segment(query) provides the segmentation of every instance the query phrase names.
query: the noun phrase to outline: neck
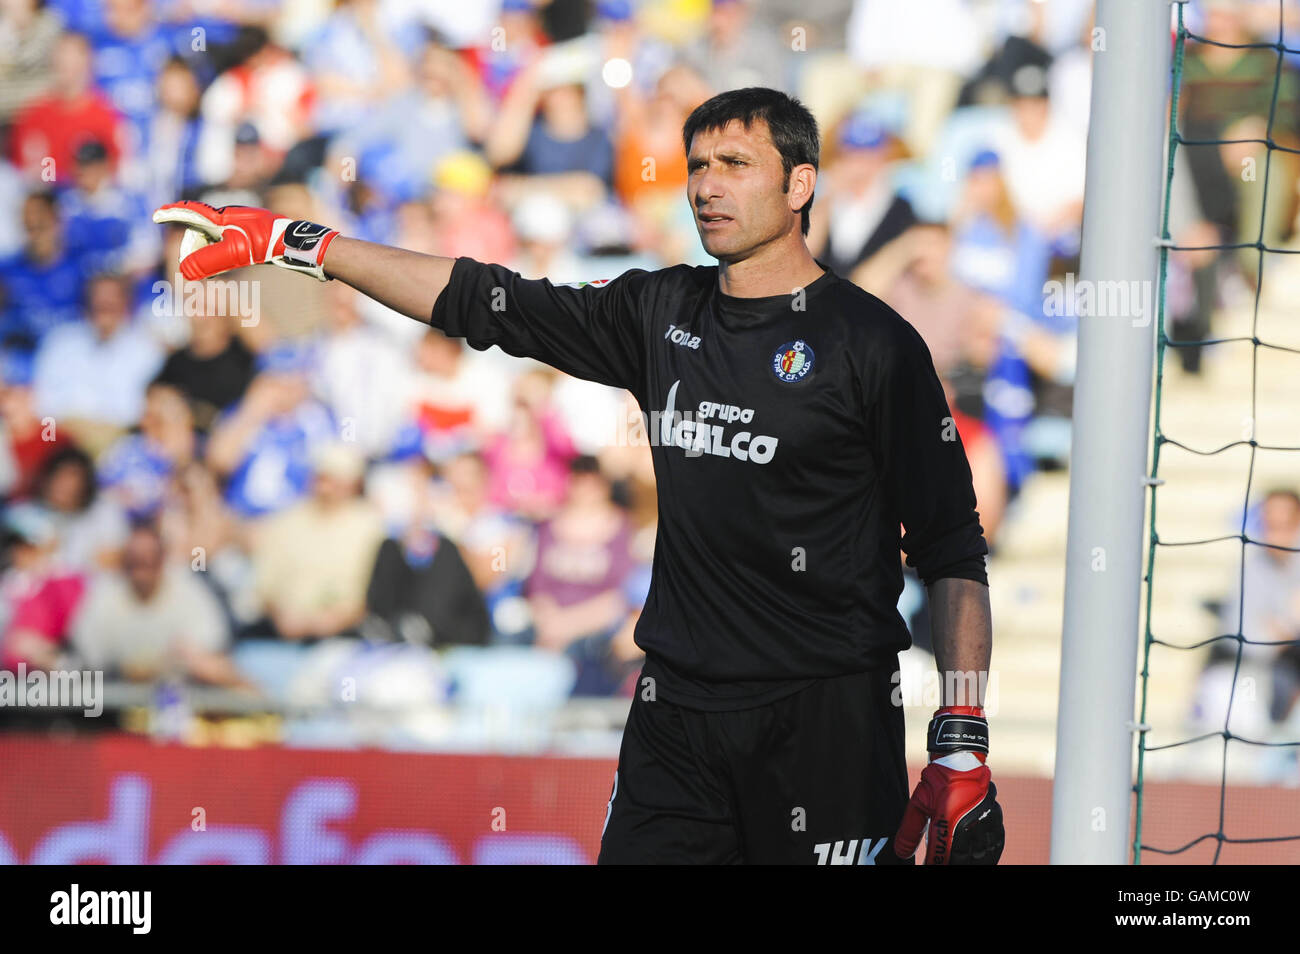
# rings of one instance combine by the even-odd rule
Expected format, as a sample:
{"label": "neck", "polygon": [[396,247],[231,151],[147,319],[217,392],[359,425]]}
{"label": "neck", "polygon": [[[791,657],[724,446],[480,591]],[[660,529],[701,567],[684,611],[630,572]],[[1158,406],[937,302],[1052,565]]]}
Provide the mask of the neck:
{"label": "neck", "polygon": [[[1210,62],[1219,67],[1226,67],[1232,65],[1244,52],[1238,48],[1213,45],[1202,46],[1201,55],[1203,59]],[[1229,42],[1242,43],[1249,42],[1248,38],[1239,38]]]}
{"label": "neck", "polygon": [[569,502],[568,510],[573,514],[586,516],[605,512],[611,504],[607,499],[576,499]]}
{"label": "neck", "polygon": [[719,262],[719,287],[723,294],[743,298],[758,298],[792,293],[794,289],[805,287],[822,276],[825,272],[816,262],[799,233],[794,233],[778,243],[772,244],[737,262]]}
{"label": "neck", "polygon": [[558,140],[567,142],[579,139],[586,133],[587,125],[586,119],[580,115],[573,116],[549,116],[546,121],[549,132]]}
{"label": "neck", "polygon": [[24,439],[30,435],[37,432],[41,429],[41,422],[38,417],[23,414],[8,421],[9,428],[12,436],[19,439]]}
{"label": "neck", "polygon": [[61,246],[57,243],[28,244],[28,260],[41,264],[49,264],[57,259],[61,251]]}
{"label": "neck", "polygon": [[216,356],[224,352],[230,342],[219,338],[211,339],[201,338],[191,338],[190,351],[197,358],[208,358]]}

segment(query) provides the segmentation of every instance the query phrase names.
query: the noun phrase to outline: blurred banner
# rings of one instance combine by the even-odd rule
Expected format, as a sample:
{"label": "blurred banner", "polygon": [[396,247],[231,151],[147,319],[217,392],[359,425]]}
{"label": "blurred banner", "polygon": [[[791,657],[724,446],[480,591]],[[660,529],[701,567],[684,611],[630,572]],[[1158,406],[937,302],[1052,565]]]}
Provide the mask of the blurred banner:
{"label": "blurred banner", "polygon": [[[0,863],[194,864],[199,863],[288,864],[589,864],[596,859],[615,763],[606,759],[312,750],[201,748],[159,744],[127,735],[65,740],[8,735],[0,740]],[[1218,827],[1218,785],[1156,783],[1147,788],[1151,806],[1143,843],[1173,850]],[[1051,780],[997,776],[1008,829],[1003,864],[1043,864],[1048,861]],[[1228,787],[1224,826],[1232,838],[1256,838],[1295,828],[1300,790]],[[1221,863],[1300,863],[1300,842],[1224,844]],[[1211,862],[1216,841],[1209,837],[1185,851],[1167,857],[1144,849],[1143,864]]]}
{"label": "blurred banner", "polygon": [[615,767],[606,760],[412,754],[371,751],[318,751],[266,748],[243,750],[160,745],[130,737],[61,741],[10,737],[0,743],[0,862],[145,864],[238,863],[374,863],[583,864],[594,862]]}

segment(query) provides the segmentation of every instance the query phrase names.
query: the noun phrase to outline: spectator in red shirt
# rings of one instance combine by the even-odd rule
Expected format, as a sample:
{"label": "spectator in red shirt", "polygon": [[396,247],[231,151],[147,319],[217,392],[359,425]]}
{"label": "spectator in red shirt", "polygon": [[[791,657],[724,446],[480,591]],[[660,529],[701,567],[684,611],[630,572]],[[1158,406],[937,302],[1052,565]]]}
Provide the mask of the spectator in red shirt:
{"label": "spectator in red shirt", "polygon": [[993,431],[982,421],[962,412],[952,404],[953,396],[951,385],[945,382],[945,389],[949,395],[950,407],[955,428],[965,450],[971,470],[978,511],[986,540],[993,546],[1007,503],[1006,469]]}
{"label": "spectator in red shirt", "polygon": [[5,518],[5,529],[12,565],[0,588],[13,609],[0,642],[0,668],[16,672],[19,664],[25,664],[29,670],[56,668],[69,636],[71,623],[85,590],[85,576],[60,565],[53,555],[57,540],[57,532],[53,524],[34,505],[19,505],[8,509]]}
{"label": "spectator in red shirt", "polygon": [[53,65],[54,79],[50,93],[32,101],[16,115],[10,144],[10,157],[16,166],[34,179],[61,184],[69,183],[74,169],[74,154],[78,145],[91,138],[106,145],[112,169],[117,170],[125,121],[104,96],[93,86],[91,48],[85,36],[68,32],[60,37],[54,51]]}
{"label": "spectator in red shirt", "polygon": [[67,446],[68,440],[54,425],[54,421],[44,421],[36,414],[30,384],[30,364],[14,355],[6,364],[0,386],[0,455],[6,459],[9,465],[0,477],[0,495],[12,502],[26,499],[32,495],[36,479],[44,463],[55,451]]}

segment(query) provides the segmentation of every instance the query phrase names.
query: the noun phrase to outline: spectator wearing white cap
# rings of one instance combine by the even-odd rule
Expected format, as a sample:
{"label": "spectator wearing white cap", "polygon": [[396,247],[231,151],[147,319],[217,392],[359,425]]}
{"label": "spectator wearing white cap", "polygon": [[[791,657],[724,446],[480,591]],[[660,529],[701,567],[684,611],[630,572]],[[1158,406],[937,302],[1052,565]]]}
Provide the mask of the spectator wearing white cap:
{"label": "spectator wearing white cap", "polygon": [[328,285],[327,298],[331,313],[330,326],[321,343],[321,359],[315,383],[317,393],[332,411],[348,439],[354,440],[367,457],[384,457],[392,448],[402,427],[408,423],[412,398],[412,363],[409,356],[388,334],[364,322],[359,311],[359,294],[348,286],[335,282]]}
{"label": "spectator wearing white cap", "polygon": [[599,277],[581,273],[581,263],[570,247],[574,224],[574,217],[568,206],[554,195],[545,192],[527,196],[513,209],[512,220],[519,245],[512,268],[528,279],[547,278],[554,283],[584,281]]}

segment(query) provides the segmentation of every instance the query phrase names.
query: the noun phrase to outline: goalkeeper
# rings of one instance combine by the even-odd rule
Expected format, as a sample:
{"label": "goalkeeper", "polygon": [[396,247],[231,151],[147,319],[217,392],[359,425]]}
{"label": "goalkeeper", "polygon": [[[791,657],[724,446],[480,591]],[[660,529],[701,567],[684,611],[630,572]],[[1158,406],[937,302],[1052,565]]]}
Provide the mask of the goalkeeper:
{"label": "goalkeeper", "polygon": [[911,640],[896,605],[903,585],[899,549],[929,587],[937,665],[941,673],[986,674],[992,641],[983,538],[968,465],[927,348],[917,332],[887,305],[816,262],[805,243],[818,166],[819,136],[815,120],[799,102],[776,90],[752,88],[721,93],[695,109],[684,125],[689,201],[702,244],[719,265],[629,271],[614,280],[573,286],[526,280],[500,265],[425,255],[348,238],[325,226],[278,217],[266,210],[182,202],[162,207],[153,218],[199,229],[210,242],[182,260],[183,276],[194,281],[248,264],[267,263],[346,283],[386,305],[483,350],[493,346],[635,394],[646,418],[658,488],[659,518],[651,587],[634,635],[647,656],[629,714],[602,834],[600,863],[910,863],[927,828],[925,863],[997,863],[1003,844],[1002,818],[989,768],[981,677],[971,699],[952,694],[962,681],[944,677],[945,697],[928,730],[929,763],[909,800],[903,714],[896,692],[898,658]]}

